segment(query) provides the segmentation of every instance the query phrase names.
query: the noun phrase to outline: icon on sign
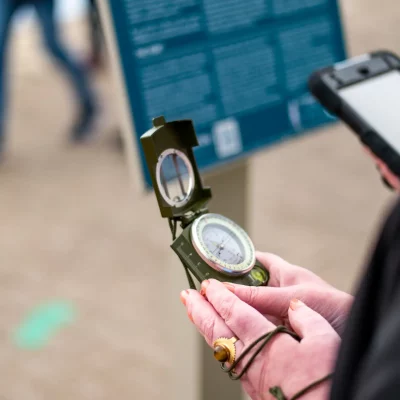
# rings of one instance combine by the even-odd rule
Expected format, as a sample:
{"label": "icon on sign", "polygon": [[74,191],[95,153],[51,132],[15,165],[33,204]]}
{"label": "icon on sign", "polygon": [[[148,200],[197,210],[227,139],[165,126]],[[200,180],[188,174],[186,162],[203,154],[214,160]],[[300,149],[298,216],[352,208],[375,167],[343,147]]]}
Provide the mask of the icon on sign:
{"label": "icon on sign", "polygon": [[239,124],[235,119],[231,118],[225,120],[216,122],[213,127],[213,137],[215,149],[216,153],[219,158],[224,158],[236,155],[242,152],[243,148],[241,134]]}

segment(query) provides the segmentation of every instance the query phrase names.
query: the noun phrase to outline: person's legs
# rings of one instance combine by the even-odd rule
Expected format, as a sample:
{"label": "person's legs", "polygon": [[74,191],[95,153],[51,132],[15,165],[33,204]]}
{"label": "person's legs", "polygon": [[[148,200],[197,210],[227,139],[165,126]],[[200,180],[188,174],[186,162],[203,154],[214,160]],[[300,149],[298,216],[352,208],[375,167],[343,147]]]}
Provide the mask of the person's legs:
{"label": "person's legs", "polygon": [[90,86],[88,72],[76,61],[70,56],[65,48],[61,43],[59,35],[58,28],[54,13],[55,5],[55,0],[37,0],[32,3],[36,10],[43,33],[45,46],[48,51],[56,60],[69,76],[77,95],[81,108],[81,112],[78,120],[73,129],[72,136],[73,140],[82,140],[86,138],[90,132],[93,124],[96,111],[95,97]]}
{"label": "person's legs", "polygon": [[0,158],[1,160],[4,151],[5,139],[6,117],[8,83],[7,74],[7,47],[10,29],[11,18],[16,8],[15,2],[11,0],[1,0],[0,3]]}
{"label": "person's legs", "polygon": [[91,66],[95,69],[101,69],[103,66],[103,42],[102,29],[98,10],[97,5],[95,0],[90,0],[89,9],[89,25],[90,33],[91,53],[90,62]]}

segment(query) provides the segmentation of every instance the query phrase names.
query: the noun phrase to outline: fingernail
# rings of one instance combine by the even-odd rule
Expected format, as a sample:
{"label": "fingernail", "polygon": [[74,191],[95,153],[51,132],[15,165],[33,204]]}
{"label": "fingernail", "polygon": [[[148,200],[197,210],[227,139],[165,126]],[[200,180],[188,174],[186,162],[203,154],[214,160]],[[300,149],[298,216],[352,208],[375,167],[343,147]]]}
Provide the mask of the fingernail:
{"label": "fingernail", "polygon": [[183,305],[186,306],[186,300],[189,294],[188,290],[184,291],[183,290],[180,294],[180,299]]}
{"label": "fingernail", "polygon": [[304,305],[306,305],[303,302],[297,299],[292,299],[290,303],[290,308],[293,310],[295,310]]}
{"label": "fingernail", "polygon": [[207,281],[203,281],[201,285],[201,289],[200,294],[204,296],[205,296],[207,288],[209,285],[210,284],[209,280],[205,280]]}
{"label": "fingernail", "polygon": [[223,283],[224,285],[230,292],[235,293],[235,287],[234,285],[230,283],[225,282]]}

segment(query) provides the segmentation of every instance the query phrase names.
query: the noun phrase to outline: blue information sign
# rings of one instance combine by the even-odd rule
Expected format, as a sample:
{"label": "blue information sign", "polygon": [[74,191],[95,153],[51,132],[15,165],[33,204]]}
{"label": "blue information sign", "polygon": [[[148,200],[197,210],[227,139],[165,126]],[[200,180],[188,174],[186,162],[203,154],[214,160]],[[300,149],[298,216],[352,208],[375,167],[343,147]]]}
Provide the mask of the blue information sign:
{"label": "blue information sign", "polygon": [[[195,152],[199,167],[204,170],[246,155],[261,148],[333,121],[312,98],[307,89],[307,77],[317,68],[330,65],[346,58],[346,54],[337,0],[108,0],[131,112],[134,117],[138,148],[140,135],[152,127],[152,118],[162,115],[169,121],[180,119],[193,119],[200,144]],[[142,153],[141,163],[146,186],[152,185]]]}

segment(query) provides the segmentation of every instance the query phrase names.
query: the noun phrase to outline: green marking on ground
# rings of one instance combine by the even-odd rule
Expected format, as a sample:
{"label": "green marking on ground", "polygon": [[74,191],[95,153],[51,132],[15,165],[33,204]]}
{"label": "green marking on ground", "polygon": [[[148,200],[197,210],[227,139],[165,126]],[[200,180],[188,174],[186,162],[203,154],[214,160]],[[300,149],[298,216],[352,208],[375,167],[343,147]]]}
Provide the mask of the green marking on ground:
{"label": "green marking on ground", "polygon": [[41,305],[33,310],[24,320],[20,326],[16,330],[14,336],[14,343],[19,347],[25,349],[39,349],[45,346],[59,330],[75,321],[75,309],[69,302],[52,302]]}

